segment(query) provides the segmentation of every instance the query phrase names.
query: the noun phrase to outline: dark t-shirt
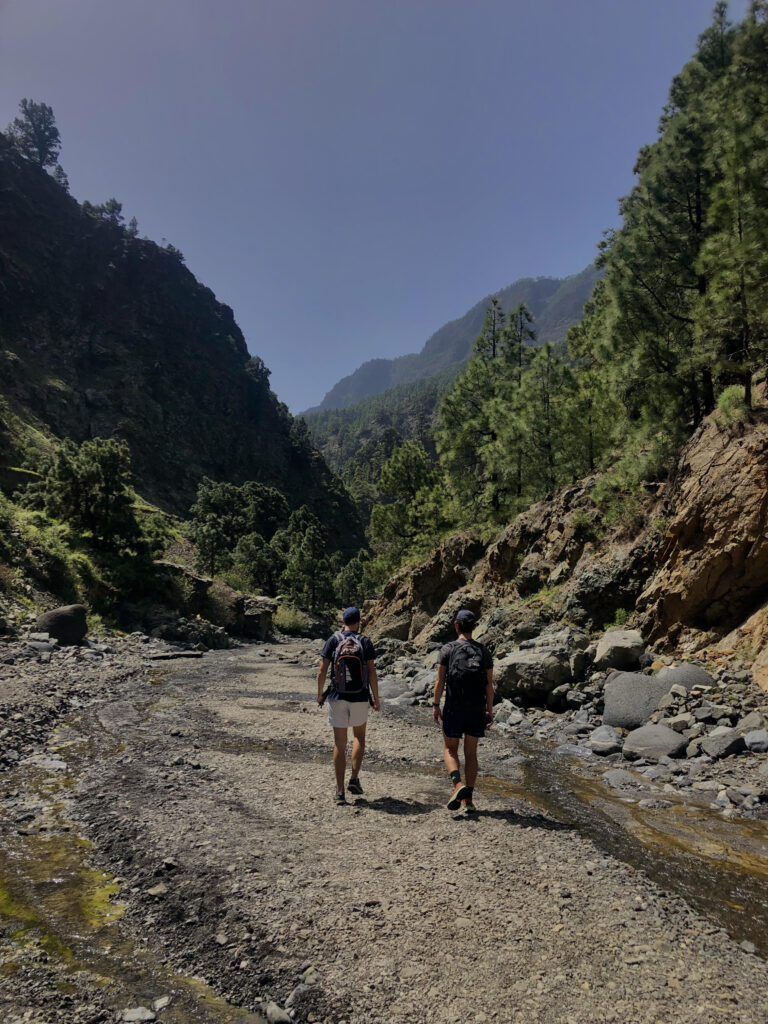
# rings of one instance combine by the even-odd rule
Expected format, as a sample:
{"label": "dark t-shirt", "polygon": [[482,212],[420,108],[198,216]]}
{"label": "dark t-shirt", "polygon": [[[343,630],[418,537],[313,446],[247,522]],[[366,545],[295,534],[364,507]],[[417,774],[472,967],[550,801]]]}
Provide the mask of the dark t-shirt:
{"label": "dark t-shirt", "polygon": [[[344,630],[343,633],[357,636],[361,644],[365,662],[375,660],[375,652],[373,644],[369,637],[350,630]],[[326,642],[322,651],[322,657],[331,661],[331,682],[334,682],[334,672],[333,655],[339,642],[338,634],[334,633]],[[368,690],[364,689],[360,694],[348,694],[343,698],[350,702],[368,701]]]}
{"label": "dark t-shirt", "polygon": [[[451,653],[455,646],[460,643],[466,643],[470,644],[480,653],[481,663],[481,670],[485,672],[493,667],[493,660],[492,656],[486,647],[475,640],[462,638],[451,642],[444,645],[439,652],[437,664],[445,666],[447,672],[449,664]],[[446,708],[449,708],[451,704],[450,697],[447,686],[447,675],[446,678]],[[484,695],[479,703],[484,704]]]}

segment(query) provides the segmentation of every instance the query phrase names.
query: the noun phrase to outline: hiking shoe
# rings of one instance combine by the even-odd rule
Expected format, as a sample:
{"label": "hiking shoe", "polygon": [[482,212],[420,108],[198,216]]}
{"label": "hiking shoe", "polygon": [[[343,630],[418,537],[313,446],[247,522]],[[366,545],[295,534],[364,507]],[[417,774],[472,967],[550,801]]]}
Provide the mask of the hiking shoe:
{"label": "hiking shoe", "polygon": [[345,793],[343,791],[334,793],[334,803],[337,805],[342,805],[346,804]]}
{"label": "hiking shoe", "polygon": [[469,789],[463,782],[457,782],[453,790],[451,796],[447,804],[448,809],[455,810],[461,806],[463,800],[468,798]]}
{"label": "hiking shoe", "polygon": [[474,804],[472,799],[471,798],[467,799],[462,799],[462,808],[466,814],[470,815],[478,813],[477,808]]}
{"label": "hiking shoe", "polygon": [[363,795],[363,789],[359,780],[359,778],[350,778],[348,782],[347,787],[348,791],[352,794],[359,795]]}

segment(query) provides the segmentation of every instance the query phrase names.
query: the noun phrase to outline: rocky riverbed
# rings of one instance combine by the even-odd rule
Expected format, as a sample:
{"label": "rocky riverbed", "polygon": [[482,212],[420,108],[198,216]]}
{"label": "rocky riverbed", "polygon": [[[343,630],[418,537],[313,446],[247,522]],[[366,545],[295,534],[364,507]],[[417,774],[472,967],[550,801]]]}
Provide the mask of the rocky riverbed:
{"label": "rocky riverbed", "polygon": [[[739,815],[759,819],[768,818],[768,694],[753,682],[751,671],[732,651],[714,650],[702,658],[675,662],[671,657],[648,650],[639,633],[632,630],[611,630],[595,641],[574,628],[558,624],[514,646],[494,637],[497,691],[505,695],[495,709],[495,732],[514,740],[528,736],[551,745],[555,754],[576,761],[581,774],[601,778],[613,789],[642,793],[657,800],[672,797],[707,802],[725,817]],[[438,643],[427,654],[399,641],[382,641],[382,691],[395,706],[431,705]]]}
{"label": "rocky riverbed", "polygon": [[[6,645],[0,655],[0,709],[3,725],[0,1006],[8,1022],[189,1021],[281,1020],[347,1022],[533,1021],[754,1022],[764,1013],[768,982],[754,943],[735,935],[600,846],[526,791],[525,758],[509,721],[483,744],[477,820],[448,812],[439,731],[409,697],[372,716],[362,795],[343,807],[333,807],[329,729],[313,700],[318,644],[305,642],[253,645],[188,657],[167,644],[136,636],[61,652]],[[518,726],[557,745],[556,733],[572,724],[554,711],[525,709]],[[618,795],[616,809],[665,796],[661,779],[642,779],[647,792]],[[762,870],[756,836],[743,858],[753,872]],[[598,754],[573,762],[588,767]],[[419,674],[387,673],[411,681]]]}

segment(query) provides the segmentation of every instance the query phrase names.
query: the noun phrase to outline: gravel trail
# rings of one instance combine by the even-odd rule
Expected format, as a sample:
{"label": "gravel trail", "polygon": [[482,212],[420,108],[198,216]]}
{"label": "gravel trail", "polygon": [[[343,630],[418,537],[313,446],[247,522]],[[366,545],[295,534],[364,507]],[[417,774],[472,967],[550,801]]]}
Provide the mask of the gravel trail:
{"label": "gravel trail", "polygon": [[[370,715],[368,752],[361,777],[365,793],[341,808],[332,804],[331,730],[314,701],[317,652],[304,641],[212,653],[195,662],[170,662],[152,687],[127,679],[108,702],[84,714],[78,725],[91,744],[78,763],[67,810],[94,843],[94,862],[121,878],[122,929],[152,950],[168,969],[205,982],[238,1007],[278,1016],[283,1007],[298,1021],[405,1024],[501,1021],[556,1024],[752,1023],[766,1019],[768,980],[764,962],[630,867],[605,857],[591,842],[497,785],[478,788],[475,820],[444,808],[450,785],[442,769],[440,731],[426,719],[386,711]],[[481,773],[514,777],[509,748],[492,739],[480,746]]]}

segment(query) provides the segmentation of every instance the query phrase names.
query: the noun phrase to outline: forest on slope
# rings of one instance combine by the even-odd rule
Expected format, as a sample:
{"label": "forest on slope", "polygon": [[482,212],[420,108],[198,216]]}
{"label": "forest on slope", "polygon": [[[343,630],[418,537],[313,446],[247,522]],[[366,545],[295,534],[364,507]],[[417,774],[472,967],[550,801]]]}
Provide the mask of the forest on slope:
{"label": "forest on slope", "polygon": [[[126,223],[116,198],[97,205],[73,199],[58,158],[61,142],[51,107],[25,98],[18,117],[0,137],[0,286],[0,590],[19,598],[25,581],[64,599],[83,599],[107,609],[122,601],[163,597],[155,585],[151,559],[180,539],[189,563],[206,573],[227,573],[245,589],[282,589],[300,603],[314,598],[314,571],[330,578],[363,541],[362,527],[344,487],[311,444],[303,420],[293,418],[270,388],[269,371],[259,357],[251,357],[233,314],[187,268],[179,250],[139,237],[136,220]],[[252,578],[253,563],[266,563],[269,583]]]}
{"label": "forest on slope", "polygon": [[[315,414],[334,409],[343,409],[364,399],[462,366],[471,354],[473,341],[482,327],[485,310],[490,297],[479,301],[463,316],[442,326],[426,342],[420,352],[389,359],[381,358],[367,361],[336,384],[324,397],[321,403],[303,414],[316,430],[320,421]],[[503,309],[509,312],[523,301],[537,318],[539,343],[549,342],[559,347],[564,342],[568,328],[580,318],[583,306],[599,275],[594,266],[589,266],[579,273],[563,279],[544,277],[519,279],[495,294]]]}
{"label": "forest on slope", "polygon": [[[569,331],[567,356],[549,344],[533,348],[536,322],[524,302],[510,312],[492,299],[468,364],[455,379],[439,405],[433,446],[402,438],[393,430],[369,441],[365,464],[354,456],[342,473],[361,509],[369,508],[373,558],[356,567],[362,594],[371,594],[396,567],[422,557],[449,533],[467,527],[490,537],[530,504],[561,485],[601,471],[591,497],[611,519],[636,529],[640,494],[646,483],[666,477],[683,443],[709,412],[731,422],[749,418],[754,384],[765,379],[768,354],[768,38],[768,3],[756,0],[740,25],[729,22],[726,3],[717,3],[711,26],[699,37],[695,54],[673,81],[659,123],[658,140],[640,150],[635,167],[636,185],[620,202],[621,226],[603,237],[597,266],[602,272],[586,305],[584,318]],[[382,466],[378,480],[371,480],[371,461]]]}

